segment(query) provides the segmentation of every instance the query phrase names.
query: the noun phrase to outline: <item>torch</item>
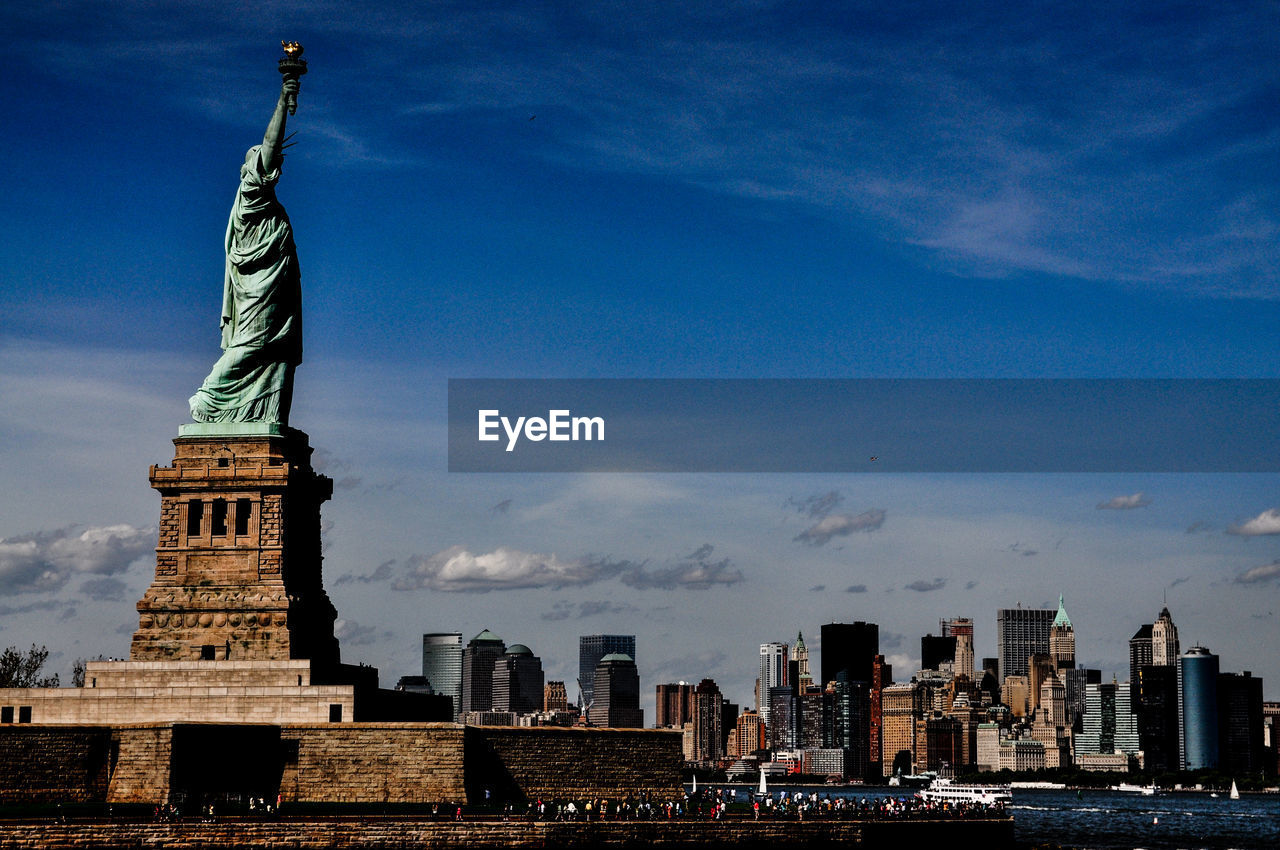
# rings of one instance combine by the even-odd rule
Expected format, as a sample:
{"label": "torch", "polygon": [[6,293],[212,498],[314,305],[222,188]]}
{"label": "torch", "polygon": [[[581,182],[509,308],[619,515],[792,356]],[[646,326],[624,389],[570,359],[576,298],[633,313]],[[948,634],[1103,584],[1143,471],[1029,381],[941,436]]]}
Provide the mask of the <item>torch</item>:
{"label": "torch", "polygon": [[[307,62],[301,58],[304,49],[302,45],[295,41],[290,42],[282,41],[282,47],[286,55],[278,61],[278,69],[286,80],[291,79],[297,80],[302,75],[307,72]],[[287,104],[290,116],[296,114],[296,94],[290,93],[287,100]]]}

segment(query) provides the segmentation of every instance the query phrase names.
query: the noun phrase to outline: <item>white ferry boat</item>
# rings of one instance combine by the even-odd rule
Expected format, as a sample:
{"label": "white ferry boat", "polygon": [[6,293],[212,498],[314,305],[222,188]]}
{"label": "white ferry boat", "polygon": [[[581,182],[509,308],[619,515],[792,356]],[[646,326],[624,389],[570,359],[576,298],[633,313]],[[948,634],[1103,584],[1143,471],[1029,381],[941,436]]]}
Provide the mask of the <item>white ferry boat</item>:
{"label": "white ferry boat", "polygon": [[1144,786],[1130,783],[1121,783],[1111,789],[1116,791],[1141,794],[1145,796],[1153,796],[1159,792],[1159,788],[1153,784]]}
{"label": "white ferry boat", "polygon": [[919,796],[929,802],[957,804],[962,803],[976,803],[985,805],[1006,804],[1012,803],[1012,795],[1009,785],[975,785],[954,783],[950,779],[938,778],[927,788],[920,791]]}

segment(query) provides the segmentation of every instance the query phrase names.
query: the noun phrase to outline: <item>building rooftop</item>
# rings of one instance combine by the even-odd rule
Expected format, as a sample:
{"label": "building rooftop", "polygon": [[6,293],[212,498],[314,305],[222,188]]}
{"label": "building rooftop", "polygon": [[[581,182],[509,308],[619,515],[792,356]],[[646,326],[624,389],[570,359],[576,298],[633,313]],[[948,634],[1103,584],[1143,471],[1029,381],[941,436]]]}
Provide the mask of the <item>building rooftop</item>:
{"label": "building rooftop", "polygon": [[1058,610],[1052,625],[1061,628],[1072,628],[1071,622],[1066,612],[1063,600],[1063,596],[1060,593]]}

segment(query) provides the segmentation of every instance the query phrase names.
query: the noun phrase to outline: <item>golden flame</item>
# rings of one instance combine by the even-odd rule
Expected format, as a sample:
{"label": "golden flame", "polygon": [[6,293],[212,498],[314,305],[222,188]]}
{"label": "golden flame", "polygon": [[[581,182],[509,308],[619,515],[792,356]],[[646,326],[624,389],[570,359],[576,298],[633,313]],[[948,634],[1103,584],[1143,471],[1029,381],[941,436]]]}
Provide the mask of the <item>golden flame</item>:
{"label": "golden flame", "polygon": [[281,44],[284,51],[291,58],[296,58],[302,54],[304,50],[303,46],[299,42],[295,41],[288,42],[282,40]]}

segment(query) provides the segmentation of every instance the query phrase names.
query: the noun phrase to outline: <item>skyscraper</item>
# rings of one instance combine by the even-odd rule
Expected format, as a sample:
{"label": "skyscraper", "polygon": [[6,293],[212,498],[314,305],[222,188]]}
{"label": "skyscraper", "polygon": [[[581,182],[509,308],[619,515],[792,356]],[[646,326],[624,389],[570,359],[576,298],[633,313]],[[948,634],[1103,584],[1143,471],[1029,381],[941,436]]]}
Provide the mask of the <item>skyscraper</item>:
{"label": "skyscraper", "polygon": [[770,689],[785,686],[787,682],[789,648],[787,644],[779,642],[770,642],[759,646],[759,674],[757,690],[757,712],[767,727],[771,718],[770,701]]}
{"label": "skyscraper", "polygon": [[1049,632],[1057,612],[1052,609],[1032,609],[1019,607],[1014,609],[998,609],[997,614],[997,623],[999,654],[999,671],[1002,682],[1012,676],[1027,676],[1029,672],[1028,661],[1031,656],[1037,654],[1049,655]]}
{"label": "skyscraper", "polygon": [[567,711],[569,706],[565,681],[547,681],[544,688],[543,711],[550,712]]}
{"label": "skyscraper", "polygon": [[656,689],[655,709],[656,715],[654,722],[655,726],[661,728],[668,727],[679,728],[693,719],[695,686],[684,682],[675,683],[657,684]]}
{"label": "skyscraper", "polygon": [[956,643],[954,667],[955,675],[965,675],[971,680],[975,680],[974,629],[972,620],[967,618],[940,619],[941,635],[945,637],[956,637]]}
{"label": "skyscraper", "polygon": [[925,670],[940,670],[944,664],[951,665],[953,673],[957,648],[957,638],[950,636],[935,636],[931,634],[927,634],[921,638],[921,668]]}
{"label": "skyscraper", "polygon": [[849,681],[871,682],[872,678],[872,667],[875,658],[879,653],[878,624],[858,621],[850,624],[831,623],[821,626],[821,686],[825,687],[836,679],[839,672],[845,670]]}
{"label": "skyscraper", "polygon": [[456,723],[461,707],[462,659],[463,654],[461,633],[429,633],[422,636],[422,675],[427,679],[435,693],[448,696],[452,699],[452,717]]}
{"label": "skyscraper", "polygon": [[770,714],[766,726],[766,731],[771,749],[793,749],[797,747],[800,720],[795,689],[788,685],[769,688],[769,701]]}
{"label": "skyscraper", "polygon": [[1204,647],[1195,646],[1179,657],[1178,676],[1179,718],[1181,769],[1192,770],[1217,767],[1219,763],[1218,716],[1217,686],[1219,670],[1219,658]]}
{"label": "skyscraper", "polygon": [[796,689],[797,694],[802,694],[813,682],[809,662],[809,653],[804,641],[802,633],[798,633],[796,643],[793,649],[793,654],[797,673],[796,680],[791,683]]}
{"label": "skyscraper", "polygon": [[493,676],[493,711],[526,714],[537,712],[542,708],[544,693],[544,675],[540,659],[524,644],[516,644],[510,647],[495,662]]}
{"label": "skyscraper", "polygon": [[872,685],[876,678],[874,669],[879,651],[878,624],[857,621],[851,624],[831,623],[821,626],[821,660],[822,682],[831,695],[832,722],[830,746],[846,749],[846,766],[850,776],[865,778],[869,767],[876,759],[871,752],[872,734],[871,727]]}
{"label": "skyscraper", "polygon": [[1049,653],[1057,670],[1072,670],[1075,666],[1075,639],[1073,627],[1065,609],[1062,595],[1060,594],[1058,609],[1049,629]]}
{"label": "skyscraper", "polygon": [[1245,671],[1239,674],[1220,673],[1217,680],[1219,731],[1219,767],[1229,775],[1257,777],[1264,775],[1263,714],[1263,693],[1262,680]]}
{"label": "skyscraper", "polygon": [[1130,679],[1131,684],[1136,685],[1139,681],[1141,667],[1153,665],[1152,636],[1152,624],[1143,624],[1129,641]]}
{"label": "skyscraper", "polygon": [[1121,753],[1133,755],[1139,752],[1139,735],[1136,718],[1132,712],[1130,683],[1113,682],[1101,684],[1090,684],[1086,686],[1086,708],[1083,718],[1083,731],[1076,737],[1076,752],[1082,754],[1098,754]]}
{"label": "skyscraper", "polygon": [[586,713],[593,700],[594,677],[596,668],[602,658],[609,654],[625,654],[634,661],[636,657],[635,635],[611,635],[598,634],[580,636],[578,686],[581,696],[581,710]]}
{"label": "skyscraper", "polygon": [[703,762],[715,762],[725,757],[724,746],[725,736],[723,728],[723,697],[716,683],[710,679],[703,679],[692,692],[693,714],[691,719],[693,727],[693,753],[695,760]]}
{"label": "skyscraper", "polygon": [[601,658],[594,672],[593,681],[593,700],[587,717],[592,725],[608,727],[643,727],[643,713],[639,706],[639,679],[636,665],[630,656],[622,653],[610,653]]}
{"label": "skyscraper", "polygon": [[463,653],[462,664],[462,694],[460,711],[464,712],[493,710],[493,680],[494,666],[506,649],[504,641],[486,629],[469,642]]}
{"label": "skyscraper", "polygon": [[878,777],[881,767],[883,724],[883,689],[892,683],[892,665],[888,664],[883,655],[877,655],[873,663],[871,687],[869,697],[869,754],[870,774]]}
{"label": "skyscraper", "polygon": [[1162,608],[1161,612],[1152,627],[1152,663],[1156,665],[1165,665],[1172,666],[1178,664],[1179,652],[1179,642],[1177,629],[1166,606]]}
{"label": "skyscraper", "polygon": [[1178,667],[1158,665],[1147,663],[1138,667],[1137,686],[1131,685],[1135,711],[1138,717],[1140,746],[1144,753],[1144,765],[1147,769],[1159,771],[1173,771],[1179,769]]}

